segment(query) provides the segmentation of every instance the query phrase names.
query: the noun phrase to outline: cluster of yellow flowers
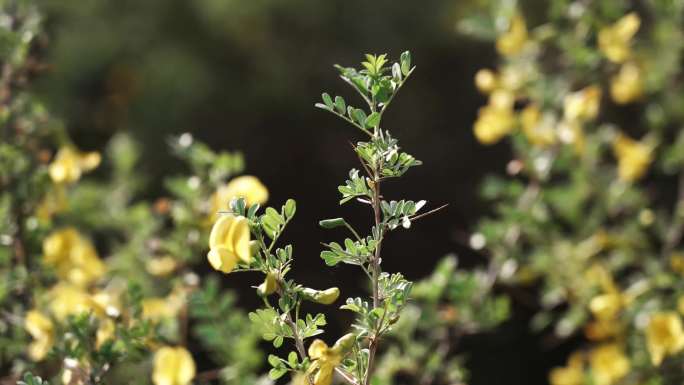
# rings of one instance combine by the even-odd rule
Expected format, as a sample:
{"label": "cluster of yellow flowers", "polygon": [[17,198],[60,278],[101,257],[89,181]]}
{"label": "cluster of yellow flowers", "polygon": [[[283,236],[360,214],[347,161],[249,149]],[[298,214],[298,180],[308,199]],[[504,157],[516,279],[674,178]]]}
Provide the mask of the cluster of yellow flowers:
{"label": "cluster of yellow flowers", "polygon": [[[552,385],[581,385],[585,383],[585,362],[588,361],[591,375],[594,383],[598,385],[612,385],[628,374],[631,368],[630,362],[624,351],[623,345],[618,342],[606,342],[591,349],[587,356],[582,352],[576,352],[571,355],[566,366],[553,369],[550,374],[550,381]],[[684,350],[684,331],[680,315],[674,312],[658,312],[650,316],[646,329],[646,343],[653,365],[660,365],[665,357],[669,355],[674,355]]]}
{"label": "cluster of yellow flowers", "polygon": [[118,298],[123,289],[114,285],[103,290],[89,290],[90,286],[105,274],[105,266],[97,254],[92,244],[73,228],[54,231],[43,242],[44,255],[42,260],[45,264],[54,268],[60,281],[47,291],[44,298],[38,298],[37,302],[46,302],[49,315],[38,310],[34,309],[28,312],[25,318],[25,328],[35,340],[29,347],[29,356],[38,362],[44,358],[54,343],[54,326],[49,314],[61,323],[69,316],[84,313],[91,313],[98,318],[100,325],[97,334],[96,346],[100,346],[114,335],[115,327],[113,319],[121,313],[121,305]]}
{"label": "cluster of yellow flowers", "polygon": [[[529,143],[536,147],[547,148],[560,143],[571,144],[579,154],[583,153],[585,142],[584,126],[596,119],[599,113],[603,91],[599,85],[589,85],[577,91],[568,93],[563,99],[561,116],[551,108],[542,109],[537,101],[531,100],[525,86],[537,79],[538,75],[534,66],[530,61],[538,51],[536,43],[530,39],[525,21],[520,14],[515,14],[511,19],[507,30],[498,37],[496,46],[499,53],[509,59],[498,74],[489,69],[479,70],[475,76],[475,84],[478,89],[489,96],[488,104],[480,109],[473,127],[475,137],[482,143],[488,145],[496,143],[519,128]],[[637,102],[643,93],[643,81],[642,70],[633,57],[631,50],[631,42],[640,25],[640,19],[636,13],[629,13],[614,24],[599,30],[598,49],[610,62],[621,65],[610,81],[610,96],[617,105]],[[618,177],[627,182],[636,181],[645,174],[652,160],[652,146],[629,138],[623,134],[618,134],[613,144],[615,154],[619,164]],[[526,104],[519,113],[515,110],[516,101]]]}
{"label": "cluster of yellow flowers", "polygon": [[[99,346],[114,335],[115,326],[110,316],[118,316],[120,309],[114,289],[89,292],[89,287],[105,275],[106,268],[92,243],[74,228],[66,227],[53,232],[44,239],[42,262],[55,271],[60,281],[47,291],[45,298],[37,298],[37,302],[46,301],[49,314],[36,308],[27,312],[24,321],[25,330],[35,339],[28,347],[28,356],[35,361],[43,360],[55,342],[55,327],[50,315],[59,321],[63,321],[70,315],[75,315],[84,312],[91,312],[99,318],[100,324],[95,345]],[[48,169],[49,174],[55,186],[38,209],[38,215],[51,215],[58,208],[64,208],[65,201],[63,186],[78,181],[83,173],[94,169],[100,164],[101,156],[98,152],[83,153],[72,147],[63,147],[58,152]]]}

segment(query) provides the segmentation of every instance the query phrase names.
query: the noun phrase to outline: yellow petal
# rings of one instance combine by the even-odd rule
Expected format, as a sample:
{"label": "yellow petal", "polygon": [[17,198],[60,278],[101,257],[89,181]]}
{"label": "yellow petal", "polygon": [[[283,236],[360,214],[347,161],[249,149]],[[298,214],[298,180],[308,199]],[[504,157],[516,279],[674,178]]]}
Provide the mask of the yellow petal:
{"label": "yellow petal", "polygon": [[234,178],[227,184],[226,189],[229,193],[230,197],[226,197],[228,202],[232,199],[241,197],[244,198],[248,206],[255,204],[263,204],[268,200],[269,194],[267,189],[257,177],[249,175],[245,175]]}
{"label": "yellow petal", "polygon": [[264,296],[269,295],[275,292],[278,286],[275,274],[269,272],[266,277],[264,282],[257,288],[259,295]]}
{"label": "yellow petal", "polygon": [[94,169],[98,167],[101,161],[101,155],[97,152],[89,152],[87,153],[81,154],[80,162],[82,167],[84,171],[88,171]]}
{"label": "yellow petal", "polygon": [[310,358],[315,359],[319,359],[325,356],[328,349],[329,349],[326,343],[323,340],[317,339],[309,346],[308,353]]}
{"label": "yellow petal", "polygon": [[52,347],[54,340],[54,327],[52,321],[42,313],[36,310],[32,310],[26,313],[24,323],[24,327],[29,334],[35,339],[28,347],[28,354],[31,359],[38,362],[44,358]]}
{"label": "yellow petal", "polygon": [[189,384],[195,376],[196,370],[195,363],[190,353],[184,348],[180,347],[176,349],[177,359],[177,381],[176,383],[180,385]]}
{"label": "yellow petal", "polygon": [[236,217],[236,219],[232,227],[229,237],[232,241],[234,253],[242,260],[247,263],[251,262],[250,234],[249,223],[248,219],[242,216]]}
{"label": "yellow petal", "polygon": [[492,71],[488,69],[481,69],[476,73],[475,78],[475,84],[478,90],[483,93],[487,94],[491,92],[495,89],[497,85],[497,81],[496,74]]}
{"label": "yellow petal", "polygon": [[215,270],[218,270],[227,273],[232,271],[237,263],[238,256],[226,247],[219,246],[210,250],[207,256],[209,262]]}
{"label": "yellow petal", "polygon": [[227,244],[228,236],[232,226],[236,218],[233,214],[225,214],[221,215],[213,226],[210,233],[209,240],[209,247],[212,249],[219,246],[227,247],[230,246],[232,249],[232,245]]}
{"label": "yellow petal", "polygon": [[106,318],[100,321],[100,325],[96,333],[96,348],[100,349],[103,344],[108,341],[114,338],[116,329],[114,321],[108,318]]}

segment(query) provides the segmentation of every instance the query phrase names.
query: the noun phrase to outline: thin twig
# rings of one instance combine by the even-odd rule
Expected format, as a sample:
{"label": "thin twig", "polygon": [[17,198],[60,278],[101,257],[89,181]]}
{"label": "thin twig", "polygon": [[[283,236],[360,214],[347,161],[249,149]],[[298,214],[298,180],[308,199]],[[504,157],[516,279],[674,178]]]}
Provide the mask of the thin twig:
{"label": "thin twig", "polygon": [[450,204],[443,204],[443,205],[424,213],[419,214],[409,217],[409,220],[412,222],[427,216],[435,213],[447,207]]}
{"label": "thin twig", "polygon": [[660,254],[667,258],[671,252],[678,246],[681,241],[684,234],[684,218],[681,212],[684,207],[684,172],[679,174],[678,187],[678,197],[674,209],[674,217],[675,217],[666,234],[665,241]]}

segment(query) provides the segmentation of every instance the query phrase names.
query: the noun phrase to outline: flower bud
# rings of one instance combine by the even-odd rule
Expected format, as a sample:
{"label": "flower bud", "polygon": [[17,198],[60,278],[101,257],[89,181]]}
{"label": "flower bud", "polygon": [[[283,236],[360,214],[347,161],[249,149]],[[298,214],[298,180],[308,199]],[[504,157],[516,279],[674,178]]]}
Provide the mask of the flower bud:
{"label": "flower bud", "polygon": [[322,304],[327,305],[331,304],[335,302],[339,296],[340,292],[339,288],[335,287],[320,291],[308,288],[303,289],[302,294],[305,299],[313,302]]}
{"label": "flower bud", "polygon": [[352,333],[348,333],[337,340],[332,349],[336,353],[340,354],[344,354],[349,351],[352,347],[357,337]]}

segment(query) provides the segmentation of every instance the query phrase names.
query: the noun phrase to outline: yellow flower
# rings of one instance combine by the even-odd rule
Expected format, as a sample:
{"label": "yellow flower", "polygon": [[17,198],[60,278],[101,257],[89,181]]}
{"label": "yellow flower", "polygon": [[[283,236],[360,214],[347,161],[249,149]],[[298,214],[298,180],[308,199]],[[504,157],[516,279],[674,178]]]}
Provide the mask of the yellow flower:
{"label": "yellow flower", "polygon": [[46,264],[55,268],[58,276],[63,279],[73,284],[81,286],[86,286],[103,276],[105,272],[105,266],[99,258],[95,249],[92,244],[78,233],[78,231],[72,228],[66,228],[52,233],[43,241],[43,259]]}
{"label": "yellow flower", "polygon": [[675,253],[670,256],[670,265],[672,270],[677,273],[684,275],[684,254],[680,253]]}
{"label": "yellow flower", "polygon": [[512,110],[514,101],[514,96],[510,92],[503,90],[496,90],[490,96],[488,105],[479,109],[478,118],[474,124],[474,133],[476,137],[481,143],[486,145],[493,144],[497,142],[512,131],[515,127],[516,121]]}
{"label": "yellow flower", "polygon": [[261,296],[267,296],[273,293],[277,290],[278,285],[277,280],[275,274],[269,272],[266,276],[265,280],[257,289],[258,294]]}
{"label": "yellow flower", "polygon": [[582,126],[578,121],[570,121],[564,120],[559,123],[557,128],[558,134],[559,139],[564,143],[573,145],[574,149],[577,154],[582,154],[585,148],[586,140]]}
{"label": "yellow flower", "polygon": [[680,314],[684,315],[684,296],[680,296],[677,301],[677,310],[678,310]]}
{"label": "yellow flower", "polygon": [[105,318],[100,320],[100,324],[96,333],[96,348],[100,349],[104,343],[114,338],[115,336],[116,327],[114,321],[109,318]]}
{"label": "yellow flower", "polygon": [[231,200],[240,197],[244,198],[248,206],[256,204],[263,204],[268,200],[269,194],[267,189],[257,177],[248,175],[244,175],[232,179],[225,185],[218,188],[211,198],[211,214],[214,219],[218,211],[228,209],[228,205]]}
{"label": "yellow flower", "polygon": [[684,349],[684,332],[680,317],[674,312],[662,312],[652,315],[647,326],[646,331],[647,346],[650,354],[653,365],[657,366],[661,364],[665,356],[675,354]]}
{"label": "yellow flower", "polygon": [[49,174],[54,183],[72,183],[80,179],[82,173],[89,171],[95,168],[100,164],[101,158],[100,154],[96,152],[83,153],[72,147],[62,147],[58,152],[55,158],[49,166]]}
{"label": "yellow flower", "polygon": [[47,316],[36,310],[31,310],[25,315],[24,327],[28,333],[32,336],[34,340],[28,347],[28,354],[31,359],[35,361],[40,361],[45,357],[52,347],[54,343],[54,327],[52,322]]}
{"label": "yellow flower", "polygon": [[155,297],[151,298],[142,299],[142,315],[143,319],[152,320],[150,321],[156,322],[162,319],[172,318],[176,316],[182,307],[182,303],[172,300],[172,298],[164,298]]}
{"label": "yellow flower", "polygon": [[346,354],[350,349],[355,339],[354,335],[350,333],[340,338],[331,349],[324,341],[319,339],[315,340],[309,347],[308,352],[309,356],[313,361],[308,370],[309,375],[314,375],[313,379],[314,381],[313,385],[330,385],[332,381],[335,368],[339,365]]}
{"label": "yellow flower", "polygon": [[151,275],[158,276],[166,276],[170,274],[177,268],[178,264],[174,258],[170,256],[165,256],[161,257],[153,258],[146,262],[146,269]]}
{"label": "yellow flower", "polygon": [[597,86],[588,86],[581,90],[566,95],[564,99],[564,118],[569,122],[592,120],[597,116],[600,107],[601,89]]}
{"label": "yellow flower", "polygon": [[566,367],[557,367],[551,370],[549,377],[549,381],[551,385],[582,385],[584,381],[584,366],[582,354],[578,352],[571,354],[568,360]]}
{"label": "yellow flower", "polygon": [[227,273],[233,270],[239,259],[247,263],[251,262],[250,240],[250,232],[248,219],[242,216],[236,216],[232,214],[223,214],[215,223],[211,231],[209,239],[209,244],[210,250],[207,257],[210,263],[214,269]]}
{"label": "yellow flower", "polygon": [[520,119],[523,133],[530,143],[535,146],[546,147],[554,144],[556,140],[555,132],[551,122],[546,119],[542,119],[541,112],[536,104],[529,104],[520,114]]}
{"label": "yellow flower", "polygon": [[155,353],[154,360],[154,366],[152,380],[155,385],[186,385],[191,383],[196,373],[196,368],[194,360],[188,350],[182,347],[172,347],[166,346],[161,348]]}
{"label": "yellow flower", "polygon": [[622,348],[616,344],[612,343],[602,345],[592,350],[589,355],[589,360],[592,372],[596,385],[609,385],[614,383],[626,375],[630,369],[630,362],[628,358],[624,353]]}
{"label": "yellow flower", "polygon": [[618,316],[623,304],[623,298],[621,294],[617,292],[610,292],[608,293],[598,295],[592,298],[589,304],[589,307],[593,315],[600,320],[613,320]]}
{"label": "yellow flower", "polygon": [[512,131],[515,126],[515,118],[513,114],[510,110],[500,110],[487,106],[480,109],[478,118],[474,125],[474,134],[480,143],[487,145],[496,143]]}
{"label": "yellow flower", "polygon": [[610,88],[611,96],[614,101],[619,104],[627,104],[635,101],[641,97],[643,92],[643,83],[640,68],[635,63],[629,62],[622,65],[618,74],[611,79]]}
{"label": "yellow flower", "polygon": [[93,312],[97,310],[92,298],[89,294],[81,288],[67,283],[59,283],[52,288],[48,293],[49,302],[48,306],[52,314],[60,321],[65,319],[71,315],[77,315],[83,313]]}
{"label": "yellow flower", "polygon": [[646,144],[632,139],[622,134],[619,134],[613,145],[614,153],[618,161],[618,175],[620,179],[626,182],[634,182],[641,178],[647,171],[649,166],[653,159],[652,154],[652,148]]}
{"label": "yellow flower", "polygon": [[475,78],[475,84],[478,90],[483,93],[488,94],[495,90],[497,86],[497,78],[496,74],[492,71],[488,69],[481,69],[476,73]]}
{"label": "yellow flower", "polygon": [[633,37],[639,29],[640,23],[640,17],[633,12],[626,15],[610,26],[600,29],[598,36],[598,42],[600,51],[611,61],[618,63],[622,63],[630,57],[630,44]]}
{"label": "yellow flower", "polygon": [[499,53],[504,56],[511,56],[515,55],[521,51],[527,41],[528,35],[526,24],[524,19],[520,14],[516,14],[511,18],[508,30],[506,32],[499,36],[496,42],[496,47]]}
{"label": "yellow flower", "polygon": [[121,293],[121,289],[106,289],[94,292],[90,297],[96,314],[100,316],[105,316],[116,317],[120,315],[122,307],[120,297]]}

